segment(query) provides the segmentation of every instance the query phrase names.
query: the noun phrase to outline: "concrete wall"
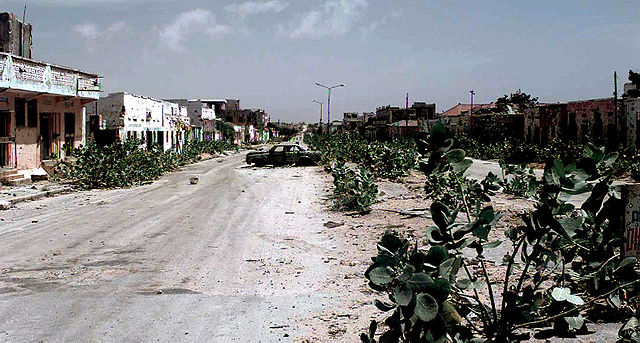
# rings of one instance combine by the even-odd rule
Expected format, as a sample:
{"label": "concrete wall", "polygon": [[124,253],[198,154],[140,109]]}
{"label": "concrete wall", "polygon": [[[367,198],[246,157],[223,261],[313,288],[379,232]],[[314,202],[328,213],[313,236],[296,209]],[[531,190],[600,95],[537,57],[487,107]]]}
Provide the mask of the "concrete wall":
{"label": "concrete wall", "polygon": [[567,102],[568,122],[568,134],[572,135],[574,139],[581,143],[592,142],[600,144],[616,145],[619,131],[619,127],[616,119],[614,116],[614,103],[613,98],[607,98],[603,99],[597,99]]}
{"label": "concrete wall", "polygon": [[24,24],[12,13],[0,13],[0,52],[6,52],[11,54],[28,58],[32,58],[32,24]]}
{"label": "concrete wall", "polygon": [[567,138],[569,122],[568,124],[567,104],[549,104],[547,105],[541,105],[534,108],[529,108],[524,110],[524,138],[526,142],[540,144],[544,145],[556,138]]}

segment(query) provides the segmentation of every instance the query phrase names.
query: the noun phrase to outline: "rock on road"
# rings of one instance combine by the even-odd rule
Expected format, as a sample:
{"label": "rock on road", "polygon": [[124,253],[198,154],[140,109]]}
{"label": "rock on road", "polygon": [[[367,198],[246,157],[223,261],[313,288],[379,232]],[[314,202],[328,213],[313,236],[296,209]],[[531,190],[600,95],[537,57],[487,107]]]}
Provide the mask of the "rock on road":
{"label": "rock on road", "polygon": [[[306,330],[295,321],[332,305],[331,295],[322,293],[322,285],[329,271],[322,258],[335,247],[318,233],[322,230],[324,206],[319,199],[324,196],[323,185],[317,175],[322,172],[319,167],[251,169],[244,164],[244,154],[235,154],[228,157],[205,161],[186,167],[151,184],[131,189],[84,191],[28,203],[0,213],[0,341],[91,342],[229,342],[257,342],[292,341]],[[190,185],[188,179],[193,176],[199,177],[198,185]]]}

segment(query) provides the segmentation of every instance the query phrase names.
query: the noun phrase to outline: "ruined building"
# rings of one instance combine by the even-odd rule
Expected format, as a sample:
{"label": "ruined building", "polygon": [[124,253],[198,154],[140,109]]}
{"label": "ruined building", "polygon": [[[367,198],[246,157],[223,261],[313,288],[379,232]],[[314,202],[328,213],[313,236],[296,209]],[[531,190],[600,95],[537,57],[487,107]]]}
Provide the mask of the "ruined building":
{"label": "ruined building", "polygon": [[22,57],[32,58],[32,28],[31,24],[24,24],[12,13],[0,13],[0,52],[3,52]]}

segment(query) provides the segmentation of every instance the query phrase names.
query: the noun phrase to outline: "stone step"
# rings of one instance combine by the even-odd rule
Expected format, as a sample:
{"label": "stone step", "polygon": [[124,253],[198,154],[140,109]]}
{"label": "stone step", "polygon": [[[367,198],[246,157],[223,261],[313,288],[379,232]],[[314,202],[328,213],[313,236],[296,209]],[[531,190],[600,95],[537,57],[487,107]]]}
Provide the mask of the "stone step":
{"label": "stone step", "polygon": [[20,175],[17,170],[13,169],[0,169],[0,179],[1,179],[8,176],[13,175]]}
{"label": "stone step", "polygon": [[17,179],[23,178],[25,177],[21,174],[18,173],[7,175],[0,177],[0,179],[7,181],[9,181]]}
{"label": "stone step", "polygon": [[32,183],[32,181],[30,178],[22,177],[21,178],[13,179],[5,181],[5,183],[9,185],[10,186],[20,186]]}

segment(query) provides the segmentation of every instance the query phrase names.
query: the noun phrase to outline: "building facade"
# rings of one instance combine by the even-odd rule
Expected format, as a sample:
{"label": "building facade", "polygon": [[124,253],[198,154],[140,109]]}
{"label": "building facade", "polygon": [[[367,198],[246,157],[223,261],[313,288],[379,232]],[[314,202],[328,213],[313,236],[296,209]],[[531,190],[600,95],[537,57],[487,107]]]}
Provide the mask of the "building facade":
{"label": "building facade", "polygon": [[54,65],[0,52],[0,166],[19,169],[28,169],[40,167],[43,160],[62,157],[70,153],[71,149],[79,147],[84,144],[86,135],[84,105],[98,99],[100,92],[100,83],[97,75],[66,67]]}
{"label": "building facade", "polygon": [[190,119],[187,114],[187,108],[178,104],[143,96],[122,92],[118,92],[99,99],[96,103],[87,106],[86,110],[89,117],[98,116],[100,124],[99,133],[96,133],[96,138],[100,135],[110,137],[98,143],[103,144],[109,144],[117,140],[125,141],[134,139],[143,141],[145,148],[156,144],[164,150],[173,148],[179,151],[189,137],[190,125]]}

